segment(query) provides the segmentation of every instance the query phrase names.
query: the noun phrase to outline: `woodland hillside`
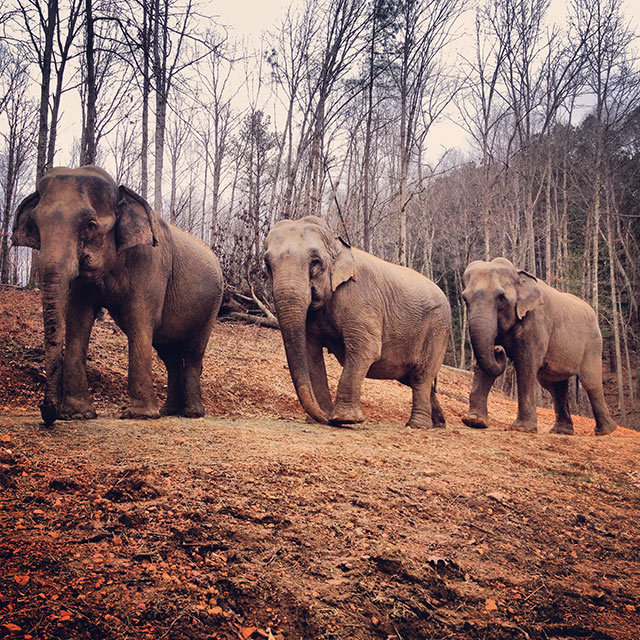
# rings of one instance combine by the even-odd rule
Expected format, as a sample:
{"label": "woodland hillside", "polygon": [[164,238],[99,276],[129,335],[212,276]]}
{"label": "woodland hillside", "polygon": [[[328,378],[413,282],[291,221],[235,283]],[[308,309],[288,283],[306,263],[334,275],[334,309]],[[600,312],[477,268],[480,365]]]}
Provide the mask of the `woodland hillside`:
{"label": "woodland hillside", "polygon": [[446,292],[453,309],[454,337],[447,356],[448,365],[469,370],[472,361],[460,278],[470,260],[503,256],[549,283],[586,299],[598,312],[608,362],[614,373],[621,422],[632,424],[638,407],[640,253],[639,194],[640,81],[635,4],[621,0],[517,0],[469,2],[465,0],[297,0],[281,14],[268,1],[255,4],[261,33],[243,34],[222,19],[223,3],[168,0],[6,0],[0,8],[0,283],[38,283],[38,253],[10,245],[14,211],[48,166],[96,163],[149,201],[157,213],[201,238],[219,254],[228,285],[239,295],[270,304],[261,257],[267,231],[279,219],[318,213],[354,245],[427,274]]}
{"label": "woodland hillside", "polygon": [[[539,408],[540,434],[528,435],[505,430],[517,411],[514,403],[495,390],[490,397],[491,428],[481,432],[462,426],[471,375],[445,366],[438,383],[447,429],[419,430],[403,427],[410,409],[410,391],[391,381],[365,381],[363,408],[367,422],[352,429],[307,423],[296,399],[278,330],[223,322],[215,328],[204,362],[203,393],[208,415],[203,419],[118,420],[126,386],[126,339],[107,315],[95,325],[89,350],[88,379],[99,410],[98,420],[62,422],[44,428],[37,410],[44,376],[40,300],[36,291],[0,287],[0,639],[241,640],[453,639],[458,640],[636,640],[640,623],[640,521],[639,433],[620,427],[610,436],[594,437],[592,419],[576,417],[576,436],[551,436],[552,411]],[[164,392],[164,373],[157,362],[154,375],[160,397]],[[335,385],[340,368],[329,359],[329,379]]]}

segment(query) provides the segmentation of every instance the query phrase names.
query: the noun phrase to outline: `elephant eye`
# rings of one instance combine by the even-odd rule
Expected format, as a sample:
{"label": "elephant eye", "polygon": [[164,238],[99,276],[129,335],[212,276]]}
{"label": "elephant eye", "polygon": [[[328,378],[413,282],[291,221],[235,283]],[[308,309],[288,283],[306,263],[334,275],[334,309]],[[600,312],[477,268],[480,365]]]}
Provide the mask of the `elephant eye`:
{"label": "elephant eye", "polygon": [[322,260],[319,258],[313,258],[310,263],[310,276],[314,276],[320,273],[324,270],[324,266]]}
{"label": "elephant eye", "polygon": [[85,241],[92,241],[96,238],[98,234],[99,228],[98,222],[92,219],[86,222],[82,231],[82,236]]}

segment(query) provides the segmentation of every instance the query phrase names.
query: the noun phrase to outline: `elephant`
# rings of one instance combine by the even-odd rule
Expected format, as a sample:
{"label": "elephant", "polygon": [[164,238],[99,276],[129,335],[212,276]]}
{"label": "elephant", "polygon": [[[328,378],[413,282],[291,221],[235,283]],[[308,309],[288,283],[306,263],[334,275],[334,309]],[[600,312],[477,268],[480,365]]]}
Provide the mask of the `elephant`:
{"label": "elephant", "polygon": [[536,397],[536,379],[553,397],[556,419],[551,433],[571,435],[574,431],[568,404],[569,377],[577,375],[588,395],[595,418],[595,435],[607,435],[616,429],[604,399],[602,379],[602,340],[596,314],[586,302],[571,294],[558,291],[524,270],[519,270],[507,259],[501,257],[488,261],[475,260],[468,265],[463,276],[464,287],[463,298],[468,308],[471,344],[477,362],[469,398],[469,410],[462,420],[465,425],[475,428],[488,428],[487,397],[495,379],[503,373],[508,358],[514,363],[517,382],[518,404],[517,418],[510,427],[515,431],[537,432]]}
{"label": "elephant", "polygon": [[[350,246],[347,242],[333,234],[324,220],[314,215],[294,220],[282,220],[274,225],[267,236],[264,256],[291,377],[299,399],[308,416],[317,422],[344,425],[364,422],[360,400],[363,378],[394,379],[412,388],[412,411],[407,425],[418,428],[445,427],[445,419],[436,394],[436,376],[444,358],[451,329],[451,314],[448,300],[436,284],[413,270],[390,263]],[[325,346],[343,366],[334,404],[328,387],[323,350]]]}
{"label": "elephant", "polygon": [[[99,167],[88,165],[77,168],[56,167],[46,172],[37,184],[37,190],[22,201],[17,210],[12,237],[13,245],[39,248],[43,312],[46,381],[41,413],[44,423],[49,426],[57,419],[89,419],[97,417],[88,390],[86,370],[87,348],[96,313],[104,306],[128,338],[128,403],[122,411],[122,418],[156,418],[161,415],[204,416],[200,384],[203,355],[221,303],[223,283],[219,260],[205,244],[157,216],[143,198],[125,186],[118,186],[109,174]],[[166,366],[168,377],[166,401],[159,412],[152,379],[152,345]]]}

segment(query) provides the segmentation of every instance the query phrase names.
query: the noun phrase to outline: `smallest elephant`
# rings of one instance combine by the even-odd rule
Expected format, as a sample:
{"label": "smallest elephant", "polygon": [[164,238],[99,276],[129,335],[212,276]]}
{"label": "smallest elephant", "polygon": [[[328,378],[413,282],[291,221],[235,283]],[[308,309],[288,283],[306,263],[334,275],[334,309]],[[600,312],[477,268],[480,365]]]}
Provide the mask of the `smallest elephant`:
{"label": "smallest elephant", "polygon": [[537,432],[536,401],[536,379],[553,396],[556,420],[551,432],[559,434],[573,434],[573,424],[568,405],[568,384],[570,376],[577,375],[588,395],[595,419],[595,435],[607,435],[616,429],[604,399],[602,379],[602,340],[596,314],[586,302],[568,293],[559,292],[525,271],[518,270],[506,258],[496,258],[490,262],[476,261],[469,264],[463,276],[465,287],[463,297],[469,309],[469,328],[472,345],[477,362],[470,394],[468,414],[461,420],[469,427],[480,428],[488,427],[487,397],[495,378],[503,373],[507,357],[513,361],[516,370],[518,401],[518,416],[511,429],[528,432]]}

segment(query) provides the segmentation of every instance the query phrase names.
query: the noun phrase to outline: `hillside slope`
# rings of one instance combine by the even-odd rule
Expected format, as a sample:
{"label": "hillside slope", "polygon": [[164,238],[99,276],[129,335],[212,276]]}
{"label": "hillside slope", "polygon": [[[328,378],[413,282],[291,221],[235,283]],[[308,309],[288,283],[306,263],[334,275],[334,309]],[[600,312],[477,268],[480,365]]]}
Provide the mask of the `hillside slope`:
{"label": "hillside slope", "polygon": [[[204,361],[202,384],[204,402],[208,413],[213,415],[243,417],[302,418],[304,414],[297,400],[288,371],[281,337],[277,330],[239,324],[218,323],[211,338]],[[0,288],[0,386],[0,411],[36,411],[41,400],[44,383],[41,310],[39,292],[12,288]],[[127,350],[126,337],[106,313],[95,324],[89,349],[88,364],[89,383],[98,410],[113,415],[126,401]],[[411,404],[411,390],[394,381],[364,380],[363,411],[368,422],[404,425],[409,416]],[[461,426],[460,417],[466,412],[471,376],[470,372],[443,367],[438,380],[438,388],[448,426]],[[510,399],[497,391],[492,391],[489,402],[492,423],[496,429],[505,429],[515,418],[516,406]],[[159,396],[164,398],[166,375],[163,364],[155,357],[155,380]],[[553,410],[538,408],[539,432],[548,432],[554,421]],[[341,368],[332,356],[326,356],[330,386],[335,391]],[[576,434],[593,433],[593,420],[574,415]]]}
{"label": "hillside slope", "polygon": [[[539,409],[542,433],[534,436],[505,431],[516,405],[495,393],[490,403],[495,425],[485,432],[466,429],[458,420],[466,405],[470,375],[444,368],[439,388],[449,428],[443,430],[405,429],[411,392],[393,382],[366,381],[363,425],[348,430],[306,423],[295,398],[278,332],[235,325],[218,325],[206,358],[204,393],[210,416],[197,420],[119,421],[115,416],[125,393],[126,341],[109,320],[97,323],[91,347],[90,378],[101,416],[98,420],[61,422],[44,429],[37,412],[43,373],[38,294],[2,289],[0,315],[0,638],[147,640],[346,639],[565,640],[637,640],[640,627],[640,434],[620,428],[605,439],[592,436],[593,420],[578,419],[576,437],[546,435],[552,423],[551,411]],[[162,394],[163,374],[158,363],[157,384]],[[338,369],[331,363],[330,375],[335,385]]]}

